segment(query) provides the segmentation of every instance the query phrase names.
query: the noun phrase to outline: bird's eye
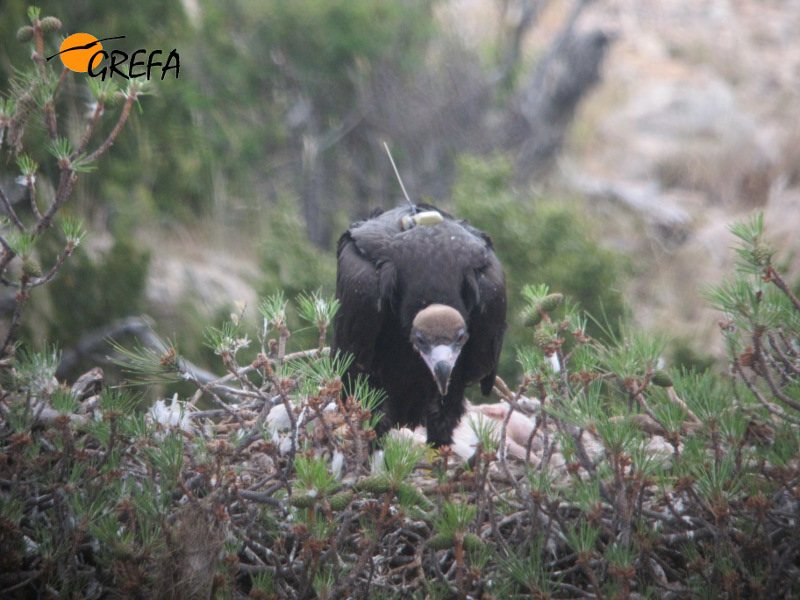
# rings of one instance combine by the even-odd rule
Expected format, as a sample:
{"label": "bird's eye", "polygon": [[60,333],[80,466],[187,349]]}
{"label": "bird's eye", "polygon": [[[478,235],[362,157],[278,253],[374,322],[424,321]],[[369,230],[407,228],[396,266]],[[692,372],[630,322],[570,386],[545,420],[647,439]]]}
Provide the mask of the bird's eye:
{"label": "bird's eye", "polygon": [[459,345],[463,345],[467,342],[468,336],[466,332],[462,330],[459,334],[457,338],[457,342]]}
{"label": "bird's eye", "polygon": [[425,346],[426,344],[423,334],[416,332],[414,336],[416,344],[420,346]]}

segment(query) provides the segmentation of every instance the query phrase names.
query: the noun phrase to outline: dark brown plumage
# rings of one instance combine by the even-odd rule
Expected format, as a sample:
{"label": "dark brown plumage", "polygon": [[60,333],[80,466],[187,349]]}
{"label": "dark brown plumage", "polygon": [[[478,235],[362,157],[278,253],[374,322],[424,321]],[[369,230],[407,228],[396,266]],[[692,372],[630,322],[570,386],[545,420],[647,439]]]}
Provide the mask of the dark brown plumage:
{"label": "dark brown plumage", "polygon": [[408,205],[387,212],[375,211],[369,219],[355,224],[339,238],[338,250],[337,297],[341,304],[335,319],[332,351],[351,353],[354,358],[345,379],[354,379],[360,374],[366,375],[374,387],[384,388],[388,396],[382,407],[383,415],[377,428],[380,435],[397,424],[412,426],[426,425],[428,442],[438,446],[452,443],[452,433],[464,412],[464,390],[478,382],[484,395],[492,391],[506,323],[505,275],[486,234],[429,205],[418,205],[418,210],[439,212],[441,223],[413,225],[408,219],[415,213]]}

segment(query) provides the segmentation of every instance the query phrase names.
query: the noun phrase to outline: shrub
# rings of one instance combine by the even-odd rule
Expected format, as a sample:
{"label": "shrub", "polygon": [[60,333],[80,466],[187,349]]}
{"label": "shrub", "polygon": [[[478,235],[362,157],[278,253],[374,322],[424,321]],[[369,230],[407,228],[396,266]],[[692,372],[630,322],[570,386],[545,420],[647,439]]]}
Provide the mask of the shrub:
{"label": "shrub", "polygon": [[[727,283],[707,292],[727,317],[721,325],[730,347],[731,375],[657,368],[667,343],[624,326],[603,342],[586,337],[587,319],[568,301],[541,284],[523,289],[523,313],[536,343],[517,352],[523,376],[519,389],[502,391],[506,417],[493,425],[474,425],[479,442],[472,461],[462,466],[447,449],[435,455],[401,437],[388,437],[374,455],[370,413],[381,395],[361,382],[343,395],[340,377],[347,363],[318,349],[286,354],[286,302],[279,294],[262,302],[255,339],[243,334],[243,315],[207,332],[207,340],[226,373],[212,381],[195,374],[174,346],[118,348],[132,381],[189,380],[215,407],[201,412],[182,400],[158,401],[147,416],[134,411],[135,396],[118,390],[84,393],[53,381],[56,352],[17,353],[2,386],[7,393],[0,405],[0,537],[6,550],[0,558],[0,592],[11,598],[34,594],[195,596],[344,598],[501,597],[655,597],[774,598],[800,595],[797,484],[800,479],[800,304],[773,265],[773,253],[764,240],[760,217],[733,229],[741,239],[739,272]],[[297,311],[318,326],[322,341],[336,305],[318,297]],[[510,452],[512,413],[534,410],[521,456]]]}
{"label": "shrub", "polygon": [[[515,189],[512,183],[513,171],[510,162],[500,155],[490,159],[467,157],[461,158],[453,193],[454,214],[469,221],[491,235],[498,256],[506,271],[509,303],[509,327],[505,347],[511,350],[530,341],[519,326],[519,315],[522,308],[522,288],[529,283],[546,284],[553,290],[566,294],[601,323],[608,323],[612,333],[626,315],[622,292],[628,272],[626,259],[602,245],[577,207],[558,198],[551,199]],[[505,352],[501,365],[501,374],[508,379],[516,369],[513,363],[513,352]],[[605,336],[603,329],[591,323],[587,333],[600,337]]]}
{"label": "shrub", "polygon": [[[29,24],[18,29],[17,40],[32,45],[32,66],[17,73],[7,97],[0,101],[0,142],[9,154],[3,164],[16,164],[19,174],[15,181],[24,188],[21,201],[16,207],[1,183],[0,202],[4,215],[0,223],[0,279],[5,287],[13,289],[13,305],[6,332],[0,342],[0,359],[10,356],[17,342],[23,315],[34,289],[51,282],[86,235],[80,220],[72,218],[60,219],[62,235],[54,233],[52,226],[59,218],[59,213],[70,198],[76,181],[80,175],[94,169],[96,162],[114,143],[127,120],[133,105],[144,92],[142,84],[131,81],[124,91],[118,90],[113,83],[90,81],[88,92],[92,100],[91,110],[83,122],[72,127],[60,120],[59,99],[70,71],[64,67],[59,75],[45,58],[45,43],[62,25],[56,17],[41,17],[39,9],[33,7],[28,10]],[[110,109],[119,101],[123,102],[113,129],[100,137],[101,126],[106,109]],[[60,248],[53,256],[47,255],[47,249],[56,246]]]}

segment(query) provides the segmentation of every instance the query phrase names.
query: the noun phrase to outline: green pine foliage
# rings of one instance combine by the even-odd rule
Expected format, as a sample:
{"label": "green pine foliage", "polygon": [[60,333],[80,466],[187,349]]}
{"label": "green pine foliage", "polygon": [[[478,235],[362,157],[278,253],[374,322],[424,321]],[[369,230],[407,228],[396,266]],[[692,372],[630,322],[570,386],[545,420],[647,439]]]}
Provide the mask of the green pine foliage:
{"label": "green pine foliage", "polygon": [[[0,200],[3,215],[0,221],[0,279],[6,291],[4,304],[8,307],[3,317],[5,329],[0,345],[0,358],[11,358],[26,328],[33,332],[30,338],[59,338],[53,331],[43,331],[41,314],[26,315],[32,299],[41,304],[43,295],[35,289],[53,283],[69,266],[73,252],[82,253],[81,245],[86,235],[82,219],[64,215],[64,209],[83,180],[98,168],[109,149],[118,141],[134,107],[146,93],[146,86],[135,80],[118,85],[93,83],[80,88],[69,76],[70,71],[47,60],[47,56],[60,42],[61,21],[35,6],[27,10],[28,23],[19,28],[16,40],[26,45],[27,60],[4,82],[0,111],[0,151],[4,168],[0,182]],[[136,259],[146,255],[119,241],[110,254],[106,273],[84,272],[88,279],[72,283],[84,293],[51,297],[54,313],[63,320],[57,326],[65,328],[63,340],[71,344],[77,342],[80,322],[114,317],[140,296],[146,261]],[[77,117],[70,97],[79,94],[86,98],[94,109]],[[81,308],[81,315],[63,314],[71,307]],[[96,285],[108,285],[98,295]],[[13,21],[3,19],[4,26]]]}
{"label": "green pine foliage", "polygon": [[[198,376],[168,341],[162,350],[117,347],[134,381],[165,375],[191,383],[213,408],[198,410],[188,397],[162,401],[142,415],[139,397],[114,389],[81,396],[54,380],[58,351],[17,351],[2,380],[5,396],[0,406],[0,589],[6,598],[22,598],[41,592],[73,596],[250,597],[371,598],[378,588],[386,598],[463,597],[621,598],[652,597],[776,598],[800,595],[796,535],[800,445],[800,304],[773,264],[774,252],[764,252],[763,222],[758,218],[736,227],[741,263],[729,281],[707,292],[726,317],[721,327],[730,349],[731,373],[659,368],[666,343],[625,326],[601,341],[584,334],[588,320],[573,303],[545,285],[525,287],[521,300],[527,331],[541,342],[519,349],[522,385],[502,394],[512,412],[531,412],[536,421],[523,460],[506,445],[512,432],[500,423],[473,422],[477,455],[464,466],[447,449],[436,454],[399,433],[376,443],[370,416],[382,396],[361,380],[342,394],[341,378],[348,360],[333,359],[315,343],[309,351],[289,352],[284,344],[291,336],[286,314],[296,309],[324,338],[337,305],[319,293],[302,296],[297,309],[282,293],[264,299],[255,316],[242,313],[205,334],[224,374],[212,382]],[[259,331],[252,340],[243,331],[249,327]]]}

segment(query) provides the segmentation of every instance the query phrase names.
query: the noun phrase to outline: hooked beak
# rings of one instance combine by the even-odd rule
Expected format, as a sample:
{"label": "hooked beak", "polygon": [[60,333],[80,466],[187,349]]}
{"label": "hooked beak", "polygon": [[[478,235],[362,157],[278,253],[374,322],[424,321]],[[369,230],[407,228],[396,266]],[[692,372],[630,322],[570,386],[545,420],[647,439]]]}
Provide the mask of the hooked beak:
{"label": "hooked beak", "polygon": [[421,353],[422,357],[432,374],[437,385],[438,390],[442,396],[446,395],[451,374],[461,349],[454,351],[452,347],[448,345],[437,345],[432,348],[429,354],[425,353]]}

